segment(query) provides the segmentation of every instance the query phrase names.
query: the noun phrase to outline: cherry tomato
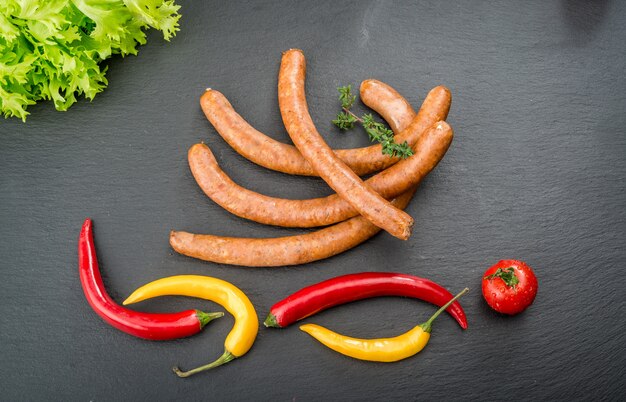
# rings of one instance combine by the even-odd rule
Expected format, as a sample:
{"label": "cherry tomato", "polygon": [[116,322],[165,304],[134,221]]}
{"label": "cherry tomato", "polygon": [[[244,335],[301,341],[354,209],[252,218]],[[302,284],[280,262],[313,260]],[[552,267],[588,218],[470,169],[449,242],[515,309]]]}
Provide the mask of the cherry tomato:
{"label": "cherry tomato", "polygon": [[501,260],[486,271],[483,276],[482,283],[482,290],[483,296],[491,308],[501,313],[512,315],[518,314],[531,305],[535,298],[537,292],[538,284],[537,279],[533,271],[528,265],[521,261],[515,260]]}

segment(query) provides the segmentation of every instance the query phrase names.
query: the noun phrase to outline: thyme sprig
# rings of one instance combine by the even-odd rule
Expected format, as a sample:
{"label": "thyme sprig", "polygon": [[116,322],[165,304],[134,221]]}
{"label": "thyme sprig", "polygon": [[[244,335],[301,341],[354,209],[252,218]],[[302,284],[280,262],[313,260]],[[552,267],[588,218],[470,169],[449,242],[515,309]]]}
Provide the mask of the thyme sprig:
{"label": "thyme sprig", "polygon": [[361,117],[359,117],[350,110],[356,100],[356,96],[351,94],[351,85],[338,87],[339,97],[343,111],[338,114],[336,119],[332,120],[332,123],[342,130],[346,130],[353,129],[357,122],[362,125],[372,142],[379,142],[382,146],[382,153],[394,157],[399,157],[403,159],[413,155],[412,149],[406,141],[401,144],[395,143],[393,131],[387,127],[382,123],[375,121],[372,114],[366,114]]}

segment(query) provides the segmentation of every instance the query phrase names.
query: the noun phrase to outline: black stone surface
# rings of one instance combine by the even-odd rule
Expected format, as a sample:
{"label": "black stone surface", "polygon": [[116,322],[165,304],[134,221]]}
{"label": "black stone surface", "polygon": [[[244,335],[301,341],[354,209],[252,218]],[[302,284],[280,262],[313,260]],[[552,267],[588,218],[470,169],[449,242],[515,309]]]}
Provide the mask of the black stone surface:
{"label": "black stone surface", "polygon": [[[626,108],[626,1],[443,2],[439,1],[182,2],[181,32],[168,44],[154,31],[138,56],[109,61],[109,87],[92,102],[82,100],[65,113],[55,112],[49,102],[32,107],[28,122],[0,119],[0,400],[428,400],[480,400],[619,399],[625,390],[625,348]],[[404,243],[382,233],[356,249],[327,260],[291,268],[248,269],[201,262],[175,254],[168,246],[169,229],[236,236],[276,236],[303,232],[264,226],[236,218],[206,198],[192,179],[185,160],[188,147],[199,140],[209,144],[226,172],[242,185],[275,196],[305,198],[331,193],[323,181],[270,172],[238,156],[217,134],[201,113],[197,100],[207,86],[221,90],[250,123],[278,140],[288,141],[277,106],[276,82],[281,50],[302,47],[308,60],[307,94],[312,117],[329,143],[336,148],[367,145],[363,131],[342,134],[329,123],[338,109],[335,87],[373,77],[393,85],[417,107],[429,89],[443,83],[453,92],[453,106],[448,120],[457,134],[447,157],[422,185],[408,209],[417,222],[413,237]],[[417,356],[392,365],[357,361],[328,350],[294,326],[284,330],[262,329],[250,354],[212,372],[181,380],[169,370],[175,362],[188,369],[219,357],[233,320],[228,316],[212,324],[201,334],[189,339],[157,343],[136,339],[107,326],[87,305],[78,280],[76,246],[79,229],[86,216],[94,218],[96,243],[105,283],[113,298],[121,302],[135,287],[164,276],[187,273],[215,276],[233,282],[250,296],[262,321],[273,303],[301,287],[336,275],[367,270],[401,271],[433,279],[455,292],[468,285],[473,291],[462,300],[471,326],[463,333],[451,318],[443,315],[435,325],[429,346]],[[358,337],[394,336],[425,320],[435,309],[424,302],[383,297],[330,310],[307,320]],[[536,302],[523,314],[509,319],[489,310],[480,293],[481,273],[501,258],[520,258],[532,265],[540,281]],[[218,309],[206,301],[165,297],[135,306],[143,311],[175,311],[187,308]]]}

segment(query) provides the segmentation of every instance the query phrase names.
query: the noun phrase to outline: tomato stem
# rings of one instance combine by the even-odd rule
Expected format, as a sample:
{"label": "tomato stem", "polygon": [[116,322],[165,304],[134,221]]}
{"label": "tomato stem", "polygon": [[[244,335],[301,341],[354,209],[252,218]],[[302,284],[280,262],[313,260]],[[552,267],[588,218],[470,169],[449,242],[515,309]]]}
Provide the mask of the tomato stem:
{"label": "tomato stem", "polygon": [[435,319],[453,303],[458,299],[468,292],[469,292],[469,288],[465,288],[444,305],[431,316],[429,320],[424,323],[420,325],[424,331],[430,333],[432,329],[432,324]]}
{"label": "tomato stem", "polygon": [[519,280],[517,276],[513,267],[507,268],[498,268],[495,273],[484,277],[483,279],[491,280],[494,278],[498,277],[503,280],[507,287],[515,288],[518,283],[519,285]]}

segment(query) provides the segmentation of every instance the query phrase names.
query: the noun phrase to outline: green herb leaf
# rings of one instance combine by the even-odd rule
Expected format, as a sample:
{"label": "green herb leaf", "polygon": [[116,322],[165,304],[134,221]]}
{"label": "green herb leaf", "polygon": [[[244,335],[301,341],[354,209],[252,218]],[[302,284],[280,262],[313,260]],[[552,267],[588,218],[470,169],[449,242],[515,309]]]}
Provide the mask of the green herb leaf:
{"label": "green herb leaf", "polygon": [[342,108],[346,109],[350,109],[353,105],[356,99],[356,96],[351,94],[351,85],[347,85],[349,86],[345,86],[337,88],[340,95],[339,96],[339,100],[341,101],[342,107]]}
{"label": "green herb leaf", "polygon": [[354,128],[355,122],[358,120],[352,114],[345,112],[340,112],[335,120],[332,120],[332,123],[336,125],[339,129],[346,130]]}
{"label": "green herb leaf", "polygon": [[365,114],[360,119],[349,110],[357,97],[351,94],[351,85],[342,87],[337,88],[340,94],[339,98],[342,103],[342,107],[344,111],[338,114],[336,119],[331,121],[342,130],[352,129],[356,122],[360,122],[364,128],[371,142],[379,142],[382,146],[382,153],[394,157],[399,157],[404,159],[414,154],[406,141],[401,144],[397,144],[394,140],[394,132],[382,123],[375,121],[373,114]]}
{"label": "green herb leaf", "polygon": [[365,128],[371,127],[376,124],[376,123],[372,114],[366,114],[362,116],[362,123]]}
{"label": "green herb leaf", "polygon": [[388,128],[382,123],[376,122],[371,114],[367,114],[362,117],[363,125],[369,137],[372,142],[376,141],[382,144],[382,153],[394,157],[399,157],[403,159],[413,155],[413,151],[406,141],[400,145],[394,141],[394,134],[392,130]]}
{"label": "green herb leaf", "polygon": [[515,274],[515,270],[512,266],[508,268],[498,268],[495,273],[484,277],[484,279],[490,280],[497,277],[501,278],[505,283],[509,287],[515,288],[518,283],[519,285],[519,280]]}
{"label": "green herb leaf", "polygon": [[398,144],[394,142],[390,142],[385,144],[383,144],[383,148],[382,153],[395,157],[400,157],[401,159],[405,159],[413,155],[413,151],[406,141],[402,144]]}

